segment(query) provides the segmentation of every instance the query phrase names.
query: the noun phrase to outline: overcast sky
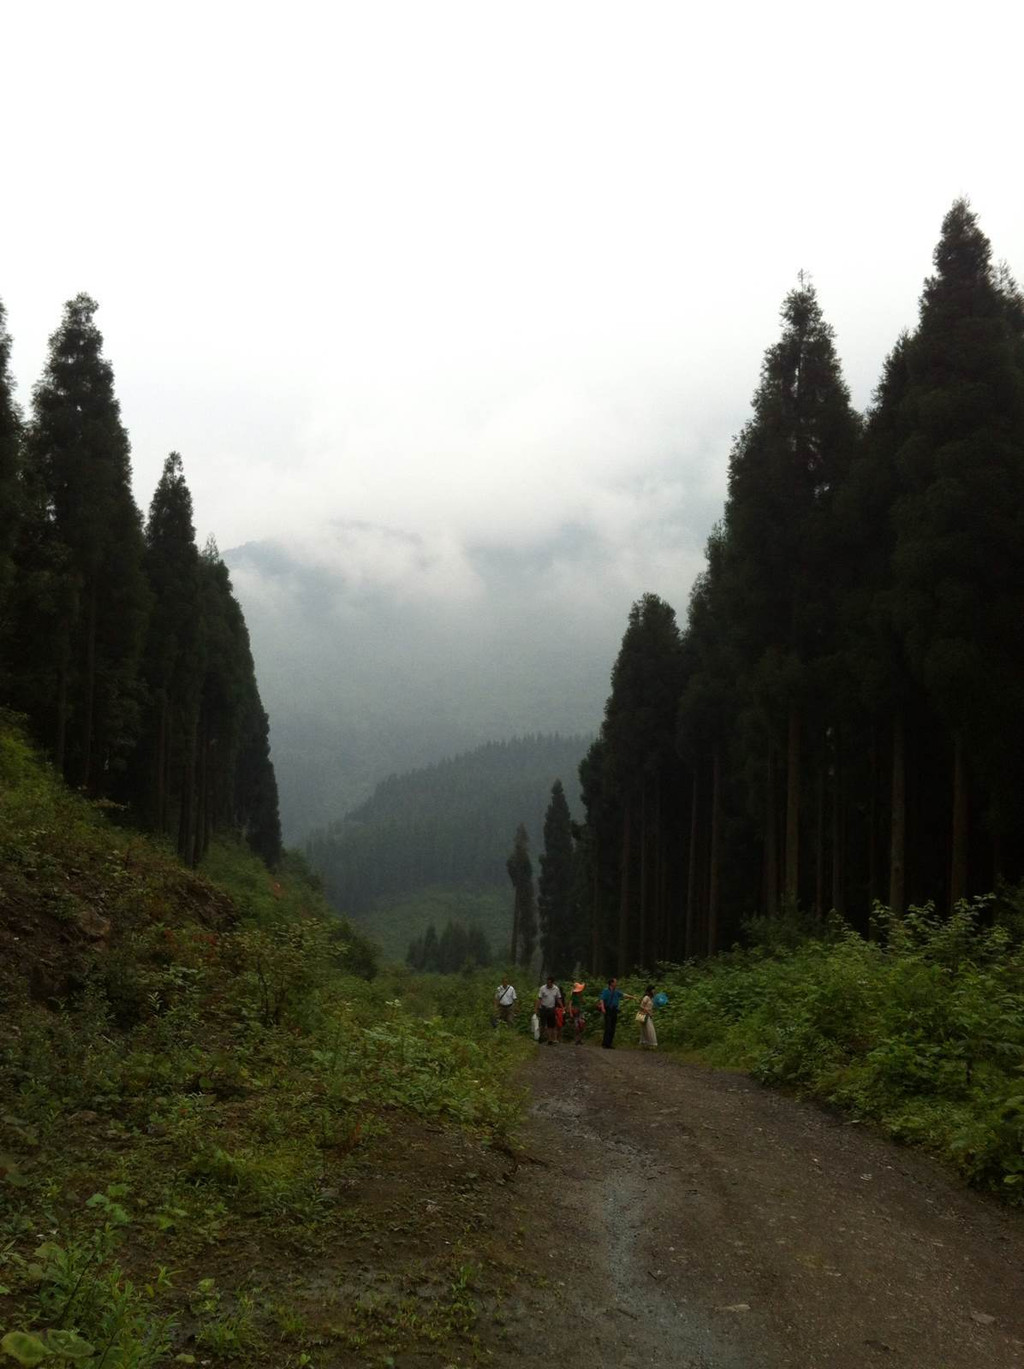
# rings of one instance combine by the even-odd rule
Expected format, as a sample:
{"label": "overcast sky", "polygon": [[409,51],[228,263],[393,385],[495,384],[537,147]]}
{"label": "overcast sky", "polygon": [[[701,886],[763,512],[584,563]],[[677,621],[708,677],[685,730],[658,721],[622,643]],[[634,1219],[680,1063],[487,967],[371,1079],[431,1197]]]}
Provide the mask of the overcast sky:
{"label": "overcast sky", "polygon": [[998,255],[1024,273],[1024,178],[1020,173],[1022,6],[990,3],[730,4],[359,0],[355,3],[56,3],[3,0],[1,290],[14,340],[14,367],[26,402],[65,299],[82,289],[94,294],[133,447],[137,497],[145,509],[168,449],[182,451],[201,537],[214,531],[222,548],[271,538],[312,563],[399,597],[478,601],[486,591],[470,549],[523,551],[575,528],[602,551],[575,580],[571,559],[561,566],[566,592],[614,598],[616,614],[648,588],[682,606],[711,520],[720,512],[730,438],[745,420],[763,352],[777,334],[778,305],[801,268],[812,272],[858,406],[865,405],[896,334],[910,324],[943,215],[956,195],[969,194]]}

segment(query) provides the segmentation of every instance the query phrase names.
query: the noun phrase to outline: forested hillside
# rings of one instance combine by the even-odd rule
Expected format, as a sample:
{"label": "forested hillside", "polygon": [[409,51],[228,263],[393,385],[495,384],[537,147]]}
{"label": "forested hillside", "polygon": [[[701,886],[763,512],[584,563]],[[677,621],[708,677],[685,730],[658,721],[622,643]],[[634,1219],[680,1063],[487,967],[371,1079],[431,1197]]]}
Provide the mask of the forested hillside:
{"label": "forested hillside", "polygon": [[269,753],[268,722],[260,700],[246,625],[215,543],[197,549],[190,496],[179,453],[168,455],[144,525],[131,493],[129,444],[91,298],[81,294],[67,304],[26,421],[15,406],[9,366],[10,339],[0,312],[0,703],[26,716],[34,737],[72,787],[125,806],[128,820],[169,838],[188,865],[199,862],[216,832],[237,831],[271,865],[281,854],[277,788]]}
{"label": "forested hillside", "polygon": [[966,202],[958,201],[945,219],[914,332],[895,341],[866,420],[853,411],[828,324],[810,283],[803,279],[782,304],[782,336],[767,350],[750,420],[732,447],[725,515],[708,540],[706,568],[693,587],[684,626],[665,601],[650,593],[634,605],[615,667],[603,727],[582,768],[589,864],[589,957],[594,967],[613,968],[712,953],[732,941],[744,916],[800,908],[819,917],[832,907],[865,933],[874,899],[885,901],[897,916],[912,904],[934,899],[941,908],[1024,877],[1024,299],[1005,269],[994,266],[989,243]]}
{"label": "forested hillside", "polygon": [[329,900],[339,910],[359,915],[376,901],[429,886],[485,889],[508,886],[505,863],[518,824],[524,823],[539,849],[545,813],[554,780],[562,778],[573,810],[579,813],[578,767],[588,741],[581,737],[537,736],[492,743],[408,774],[393,776],[381,783],[368,801],[325,830],[314,833],[306,844],[307,857],[324,879]]}

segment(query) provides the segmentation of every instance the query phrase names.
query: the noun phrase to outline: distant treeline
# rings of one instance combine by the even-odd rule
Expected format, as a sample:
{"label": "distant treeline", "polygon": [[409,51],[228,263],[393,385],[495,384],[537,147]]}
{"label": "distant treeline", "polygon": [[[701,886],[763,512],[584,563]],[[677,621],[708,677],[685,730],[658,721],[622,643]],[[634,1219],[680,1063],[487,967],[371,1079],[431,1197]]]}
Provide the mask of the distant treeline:
{"label": "distant treeline", "polygon": [[246,626],[223,563],[212,540],[201,553],[196,546],[191,502],[178,453],[169,455],[144,525],[131,493],[129,438],[122,424],[110,363],[103,357],[94,301],[82,294],[67,304],[26,421],[14,401],[9,365],[10,339],[0,305],[0,703],[27,716],[35,738],[70,783],[90,795],[125,803],[142,826],[170,835],[186,862],[198,862],[216,830],[235,829],[270,864],[281,855],[277,789],[269,754],[267,719],[259,698]]}
{"label": "distant treeline", "polygon": [[571,802],[580,810],[576,774],[587,745],[586,738],[551,735],[490,743],[452,759],[383,781],[370,798],[341,821],[310,836],[305,849],[312,865],[322,875],[330,902],[342,912],[364,913],[376,899],[430,886],[491,888],[506,881],[505,865],[511,836],[520,822],[539,835],[553,779],[563,776]]}
{"label": "distant treeline", "polygon": [[491,962],[491,950],[485,933],[478,926],[467,927],[460,922],[449,920],[439,937],[433,922],[429,925],[424,936],[416,939],[410,944],[406,959],[409,966],[416,971],[448,974],[457,972],[468,966],[488,966]]}
{"label": "distant treeline", "polygon": [[897,911],[932,898],[942,906],[1024,876],[1024,297],[1005,269],[992,265],[990,246],[967,203],[960,200],[945,219],[915,331],[897,340],[866,418],[855,413],[813,287],[803,279],[782,305],[782,336],[766,353],[751,419],[733,444],[725,517],[712,533],[682,630],[668,604],[650,593],[634,605],[614,670],[603,728],[581,768],[589,865],[588,954],[593,969],[618,969],[709,953],[731,942],[743,917],[798,907],[820,915],[832,907],[866,932],[876,898]]}

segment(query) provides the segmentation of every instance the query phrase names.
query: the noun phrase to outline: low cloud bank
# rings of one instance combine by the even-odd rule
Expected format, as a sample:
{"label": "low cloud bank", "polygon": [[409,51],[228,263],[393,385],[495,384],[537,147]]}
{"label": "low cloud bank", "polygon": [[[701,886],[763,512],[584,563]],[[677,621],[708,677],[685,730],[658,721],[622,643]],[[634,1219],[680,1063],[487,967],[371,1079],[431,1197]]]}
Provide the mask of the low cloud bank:
{"label": "low cloud bank", "polygon": [[270,716],[286,836],[292,843],[360,801],[379,779],[486,741],[532,732],[594,733],[599,725],[613,664],[631,603],[648,589],[663,595],[683,615],[690,586],[702,563],[702,545],[718,507],[713,499],[688,497],[680,484],[645,482],[608,495],[608,521],[573,522],[531,539],[461,541],[445,531],[415,531],[356,520],[324,523],[300,541],[259,541],[236,548],[225,555],[251,631],[261,689]]}

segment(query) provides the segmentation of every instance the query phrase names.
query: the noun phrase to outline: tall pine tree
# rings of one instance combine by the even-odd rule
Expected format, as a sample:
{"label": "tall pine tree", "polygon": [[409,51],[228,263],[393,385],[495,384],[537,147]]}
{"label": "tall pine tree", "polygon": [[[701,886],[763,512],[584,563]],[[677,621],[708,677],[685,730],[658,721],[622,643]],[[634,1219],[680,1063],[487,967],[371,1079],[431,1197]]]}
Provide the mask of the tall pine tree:
{"label": "tall pine tree", "polygon": [[970,813],[984,819],[991,847],[985,860],[976,852],[976,879],[986,886],[999,869],[1003,839],[1015,840],[1016,814],[1022,796],[1019,759],[1024,749],[1024,644],[1020,616],[1024,595],[1024,361],[1021,298],[1011,279],[993,269],[990,246],[966,200],[958,200],[946,216],[934,258],[936,273],[925,282],[918,329],[906,349],[907,380],[901,437],[895,456],[902,492],[895,508],[894,589],[898,616],[912,668],[949,733],[949,825],[951,852],[948,893],[951,902],[966,895],[970,879]]}
{"label": "tall pine tree", "polygon": [[801,894],[801,817],[806,753],[820,746],[829,711],[824,663],[835,651],[834,628],[838,588],[834,558],[834,492],[849,470],[859,436],[859,421],[851,407],[834,348],[832,328],[825,322],[813,287],[804,281],[784,299],[782,338],[766,352],[752,418],[736,442],[731,456],[722,573],[726,612],[754,702],[765,719],[769,773],[776,750],[785,756],[783,889],[794,903]]}
{"label": "tall pine tree", "polygon": [[586,819],[583,836],[577,844],[578,859],[584,866],[577,873],[581,921],[590,922],[589,964],[594,973],[612,973],[616,967],[617,945],[618,838],[621,828],[621,816],[617,794],[608,772],[606,739],[602,736],[593,742],[579,766],[581,797]]}
{"label": "tall pine tree", "polygon": [[102,337],[93,319],[97,306],[87,295],[79,295],[66,305],[60,329],[51,337],[48,364],[33,396],[33,417],[27,445],[27,460],[43,502],[37,513],[49,522],[59,553],[54,573],[61,577],[54,626],[56,640],[52,748],[70,781],[98,793],[110,787],[112,775],[134,743],[138,724],[138,668],[149,603],[144,571],[141,521],[130,490],[129,444],[114,391],[112,367],[102,354]]}
{"label": "tall pine tree", "polygon": [[6,326],[4,306],[0,300],[0,634],[2,634],[6,607],[13,571],[12,554],[17,533],[20,510],[18,483],[20,462],[21,418],[15,401],[13,381],[9,370],[11,339]]}
{"label": "tall pine tree", "polygon": [[267,862],[273,865],[281,853],[276,780],[269,752],[268,724],[257,687],[249,637],[242,611],[233,594],[228,570],[211,538],[200,557],[200,579],[203,620],[203,652],[205,668],[195,741],[184,752],[178,843],[183,858],[194,864],[203,857],[215,830],[230,829],[240,832]]}
{"label": "tall pine tree", "polygon": [[607,748],[605,777],[617,792],[621,816],[617,961],[620,974],[630,965],[653,963],[665,915],[664,882],[657,876],[662,842],[662,818],[666,786],[679,777],[675,746],[678,704],[683,679],[682,644],[673,608],[655,594],[649,592],[633,605],[613,672],[602,732]]}
{"label": "tall pine tree", "polygon": [[161,832],[177,829],[183,773],[188,769],[187,755],[194,749],[205,668],[203,643],[199,553],[195,543],[192,502],[179,453],[169,454],[150,507],[146,530],[146,566],[153,600],[143,664],[148,700],[145,731],[139,747],[139,768],[143,773],[139,802],[151,825]]}
{"label": "tall pine tree", "polygon": [[544,823],[544,850],[540,857],[540,874],[538,884],[538,908],[544,968],[558,977],[564,977],[574,969],[579,952],[573,919],[572,899],[573,887],[573,841],[570,814],[561,780],[555,779]]}
{"label": "tall pine tree", "polygon": [[510,957],[525,967],[529,965],[536,947],[537,933],[537,909],[532,864],[529,854],[529,839],[525,826],[520,823],[517,828],[512,850],[506,862],[507,871],[514,890],[513,923],[510,950]]}

